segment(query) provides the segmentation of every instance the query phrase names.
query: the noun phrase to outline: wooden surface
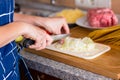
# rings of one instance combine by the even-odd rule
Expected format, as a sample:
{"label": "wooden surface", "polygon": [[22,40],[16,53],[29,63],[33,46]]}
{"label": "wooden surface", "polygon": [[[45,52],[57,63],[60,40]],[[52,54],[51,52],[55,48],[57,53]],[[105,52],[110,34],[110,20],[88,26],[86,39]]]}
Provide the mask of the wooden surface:
{"label": "wooden surface", "polygon": [[[41,56],[46,57],[50,59],[56,60],[57,61],[62,62],[66,64],[74,66],[78,68],[84,69],[90,71],[94,73],[101,74],[101,75],[109,77],[115,79],[120,79],[120,47],[115,46],[111,46],[112,49],[104,54],[96,58],[91,60],[87,60],[80,58],[68,55],[58,52],[50,50],[45,49],[40,51],[36,51],[31,49],[24,49],[27,51],[32,53],[37,54]],[[71,32],[71,36],[74,37],[85,37],[88,33],[92,31],[92,30],[85,29],[85,28],[76,27],[72,29]]]}

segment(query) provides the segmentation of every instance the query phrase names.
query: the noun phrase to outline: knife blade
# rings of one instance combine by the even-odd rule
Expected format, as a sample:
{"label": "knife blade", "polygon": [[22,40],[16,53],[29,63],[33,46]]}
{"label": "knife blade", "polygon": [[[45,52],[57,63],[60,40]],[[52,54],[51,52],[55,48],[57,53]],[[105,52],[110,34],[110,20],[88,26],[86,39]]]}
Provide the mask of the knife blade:
{"label": "knife blade", "polygon": [[[53,42],[56,41],[63,39],[71,35],[69,34],[61,34],[57,35],[51,35],[51,36],[53,40]],[[31,45],[35,43],[35,41],[28,38],[26,38],[26,39],[22,41],[22,43],[23,47],[27,48]]]}
{"label": "knife blade", "polygon": [[63,39],[71,35],[69,34],[61,34],[57,35],[53,35],[51,36],[53,40],[53,42],[59,40]]}

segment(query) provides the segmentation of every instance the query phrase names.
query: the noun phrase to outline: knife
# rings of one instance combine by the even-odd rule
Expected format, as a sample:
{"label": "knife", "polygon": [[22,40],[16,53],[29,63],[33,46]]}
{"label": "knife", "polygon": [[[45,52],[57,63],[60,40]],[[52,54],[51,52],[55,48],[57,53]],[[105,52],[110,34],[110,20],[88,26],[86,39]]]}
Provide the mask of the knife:
{"label": "knife", "polygon": [[[71,35],[69,34],[61,34],[57,35],[51,35],[51,36],[53,40],[53,42],[56,41],[63,39]],[[27,38],[23,40],[22,43],[23,47],[27,48],[31,45],[35,43],[35,41],[28,38]]]}

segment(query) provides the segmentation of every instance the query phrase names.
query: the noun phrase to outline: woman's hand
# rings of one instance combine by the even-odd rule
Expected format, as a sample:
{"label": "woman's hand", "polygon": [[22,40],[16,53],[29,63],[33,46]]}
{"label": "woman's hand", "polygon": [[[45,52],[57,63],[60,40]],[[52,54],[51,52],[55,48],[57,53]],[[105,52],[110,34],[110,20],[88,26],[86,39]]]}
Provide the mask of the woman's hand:
{"label": "woman's hand", "polygon": [[44,49],[45,47],[51,44],[53,40],[52,39],[47,33],[45,33],[47,32],[42,29],[33,25],[25,23],[21,23],[22,26],[25,25],[23,26],[27,28],[23,30],[25,30],[23,34],[23,35],[25,38],[29,38],[33,40],[35,40],[35,44],[34,44],[28,47],[30,48],[38,50]]}
{"label": "woman's hand", "polygon": [[[30,38],[34,40],[35,40],[35,44],[31,45],[30,48],[38,50],[40,50],[51,44],[53,40],[52,39],[46,32],[47,31],[45,31],[38,27],[31,24],[26,23],[22,22],[12,22],[12,23],[5,25],[3,26],[5,27],[0,27],[0,36],[1,38],[0,43],[0,47],[1,47],[16,39],[18,36],[22,35],[26,38]],[[4,35],[2,34],[5,33]]]}
{"label": "woman's hand", "polygon": [[41,26],[47,30],[49,32],[53,34],[58,34],[65,33],[69,33],[69,28],[65,19],[66,18],[60,18],[62,17],[56,18],[43,18],[42,21],[38,18],[40,17],[38,17],[35,23],[36,25]]}

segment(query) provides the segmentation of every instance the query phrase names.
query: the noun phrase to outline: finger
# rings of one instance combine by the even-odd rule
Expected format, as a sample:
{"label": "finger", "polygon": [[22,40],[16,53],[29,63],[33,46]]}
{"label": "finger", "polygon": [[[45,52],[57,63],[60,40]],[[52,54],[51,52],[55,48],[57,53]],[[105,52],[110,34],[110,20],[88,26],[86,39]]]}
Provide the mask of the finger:
{"label": "finger", "polygon": [[34,44],[29,46],[29,48],[34,49],[36,49],[41,46],[41,44],[37,45],[39,44],[37,43]]}
{"label": "finger", "polygon": [[46,41],[44,41],[46,40],[42,41],[41,46],[36,47],[36,50],[41,50],[45,48],[46,46]]}
{"label": "finger", "polygon": [[46,46],[47,46],[51,45],[53,41],[52,37],[48,35],[46,41]]}
{"label": "finger", "polygon": [[62,32],[65,33],[69,34],[70,32],[70,30],[67,23],[64,23],[62,28]]}
{"label": "finger", "polygon": [[36,45],[34,44],[35,45],[30,45],[29,48],[34,49],[36,49]]}
{"label": "finger", "polygon": [[42,40],[37,40],[36,39],[35,44],[29,46],[29,48],[36,49],[40,47],[41,47],[42,43]]}
{"label": "finger", "polygon": [[38,44],[36,48],[36,50],[40,50],[45,48],[46,46],[46,39],[47,35],[43,36],[45,37],[41,37],[43,38],[39,41],[38,39]]}
{"label": "finger", "polygon": [[61,30],[60,28],[57,32],[57,34],[61,34]]}

